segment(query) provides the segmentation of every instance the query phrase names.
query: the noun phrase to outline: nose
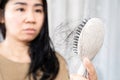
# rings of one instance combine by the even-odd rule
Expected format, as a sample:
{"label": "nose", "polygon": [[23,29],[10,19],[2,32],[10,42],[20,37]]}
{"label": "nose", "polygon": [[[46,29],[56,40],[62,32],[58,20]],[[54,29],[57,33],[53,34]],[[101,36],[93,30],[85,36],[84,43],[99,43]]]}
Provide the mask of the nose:
{"label": "nose", "polygon": [[30,23],[35,24],[36,23],[35,16],[33,12],[29,11],[30,12],[27,12],[25,21],[26,23]]}

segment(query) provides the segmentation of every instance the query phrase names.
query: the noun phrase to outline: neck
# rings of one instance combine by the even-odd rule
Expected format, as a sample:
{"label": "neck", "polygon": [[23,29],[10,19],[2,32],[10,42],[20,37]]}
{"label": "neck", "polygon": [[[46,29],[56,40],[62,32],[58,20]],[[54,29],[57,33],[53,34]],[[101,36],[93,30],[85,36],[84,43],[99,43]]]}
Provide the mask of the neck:
{"label": "neck", "polygon": [[[29,54],[28,55],[28,50],[29,48],[28,43],[23,43],[25,42],[16,41],[11,39],[7,39],[7,38],[3,41],[2,45],[4,49],[4,51],[7,53],[5,54],[7,54],[18,57],[28,56]],[[8,52],[6,52],[6,51],[7,51]]]}
{"label": "neck", "polygon": [[25,63],[30,63],[31,61],[28,50],[29,50],[29,48],[28,43],[20,42],[21,41],[16,41],[13,39],[7,39],[7,38],[1,43],[0,48],[0,55],[2,52],[2,55],[11,60],[16,62]]}

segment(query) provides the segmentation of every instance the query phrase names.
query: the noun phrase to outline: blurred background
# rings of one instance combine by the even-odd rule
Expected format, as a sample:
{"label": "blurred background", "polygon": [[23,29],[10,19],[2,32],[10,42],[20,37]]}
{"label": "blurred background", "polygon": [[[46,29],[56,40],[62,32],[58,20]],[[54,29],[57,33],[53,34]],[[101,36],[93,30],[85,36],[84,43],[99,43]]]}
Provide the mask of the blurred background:
{"label": "blurred background", "polygon": [[[97,17],[101,19],[104,23],[105,32],[105,36],[104,43],[100,51],[96,56],[93,61],[92,61],[96,69],[98,76],[98,80],[120,80],[120,58],[120,19],[120,0],[48,0],[49,21],[50,31],[50,35],[55,45],[56,51],[57,51],[67,60],[70,73],[75,72],[76,72],[80,65],[79,59],[78,55],[72,54],[70,50],[67,51],[65,50],[69,48],[65,46],[67,45],[65,44],[61,44],[62,37],[58,37],[56,40],[56,35],[54,35],[57,27],[65,22],[73,22],[78,20],[80,21],[84,19],[84,18],[93,17]],[[72,30],[74,26],[69,26],[69,30]],[[61,35],[68,35],[66,34],[60,34],[58,31],[58,36]],[[65,26],[65,25],[61,27],[65,27],[66,31],[68,30]],[[59,43],[59,45],[56,45],[56,43]]]}

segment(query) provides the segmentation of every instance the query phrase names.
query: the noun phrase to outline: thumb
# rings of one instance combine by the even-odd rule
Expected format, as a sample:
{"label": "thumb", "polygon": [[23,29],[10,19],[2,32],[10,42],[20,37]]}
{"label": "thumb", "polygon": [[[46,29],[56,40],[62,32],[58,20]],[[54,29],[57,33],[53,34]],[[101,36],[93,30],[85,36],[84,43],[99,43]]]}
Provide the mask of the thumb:
{"label": "thumb", "polygon": [[97,80],[97,75],[94,67],[92,63],[88,58],[84,58],[83,63],[88,72],[88,78],[91,80]]}

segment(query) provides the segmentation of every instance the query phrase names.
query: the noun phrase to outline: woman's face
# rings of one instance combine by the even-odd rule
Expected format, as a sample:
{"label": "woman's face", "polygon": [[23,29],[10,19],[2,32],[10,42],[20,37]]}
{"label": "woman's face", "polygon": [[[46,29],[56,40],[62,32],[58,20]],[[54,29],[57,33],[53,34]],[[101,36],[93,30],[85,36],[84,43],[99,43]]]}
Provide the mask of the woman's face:
{"label": "woman's face", "polygon": [[35,39],[35,38],[39,33],[44,21],[44,16],[43,5],[42,0],[9,0],[5,7],[4,20],[5,25],[6,29],[6,40],[7,38],[10,39],[10,38],[15,39],[21,41],[29,42],[34,39]]}

